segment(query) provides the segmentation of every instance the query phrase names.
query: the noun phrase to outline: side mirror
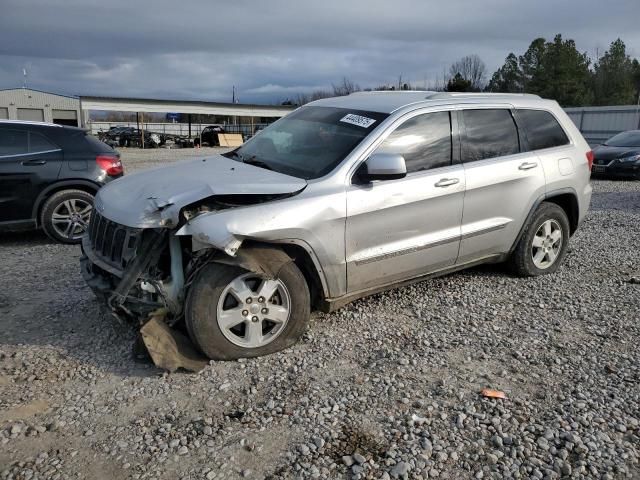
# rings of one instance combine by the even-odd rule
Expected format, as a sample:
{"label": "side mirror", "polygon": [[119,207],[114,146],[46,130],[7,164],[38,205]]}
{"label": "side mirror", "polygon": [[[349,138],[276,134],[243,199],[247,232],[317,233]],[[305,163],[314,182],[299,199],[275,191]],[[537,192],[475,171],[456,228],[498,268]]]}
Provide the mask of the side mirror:
{"label": "side mirror", "polygon": [[361,181],[368,182],[374,180],[387,180],[404,178],[407,172],[404,158],[401,154],[374,153],[363,164],[358,171],[358,177]]}

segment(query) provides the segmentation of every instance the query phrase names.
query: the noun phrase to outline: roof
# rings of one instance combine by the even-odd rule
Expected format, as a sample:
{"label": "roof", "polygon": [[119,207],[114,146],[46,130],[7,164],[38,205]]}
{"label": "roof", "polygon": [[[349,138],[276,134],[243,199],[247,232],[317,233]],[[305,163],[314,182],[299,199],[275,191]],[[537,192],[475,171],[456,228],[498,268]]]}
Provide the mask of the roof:
{"label": "roof", "polygon": [[422,103],[426,105],[447,104],[460,101],[467,103],[512,102],[518,99],[525,100],[540,100],[540,96],[528,94],[479,93],[436,92],[430,91],[373,91],[371,92],[357,92],[346,96],[323,99],[311,103],[308,105],[349,108],[387,113],[391,113],[403,107],[414,104]]}
{"label": "roof", "polygon": [[20,120],[0,119],[0,125],[6,125],[4,124],[15,125],[27,125],[42,128],[50,128],[52,127],[57,129],[66,130],[87,131],[84,128],[67,125],[63,125],[47,122],[30,121]]}
{"label": "roof", "polygon": [[77,96],[60,94],[58,93],[49,92],[31,88],[18,87],[14,88],[4,88],[0,89],[0,92],[7,91],[30,91],[56,96],[76,99],[80,98]]}
{"label": "roof", "polygon": [[0,123],[5,124],[31,125],[38,126],[53,127],[57,127],[61,128],[64,126],[49,122],[28,121],[22,120],[18,120],[0,119]]}

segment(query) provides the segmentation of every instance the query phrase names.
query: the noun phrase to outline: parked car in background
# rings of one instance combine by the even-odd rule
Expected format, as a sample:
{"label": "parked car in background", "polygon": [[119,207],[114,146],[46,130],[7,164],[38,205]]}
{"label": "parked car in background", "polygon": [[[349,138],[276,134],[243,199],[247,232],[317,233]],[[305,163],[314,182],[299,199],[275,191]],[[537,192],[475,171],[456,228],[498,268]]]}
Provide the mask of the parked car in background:
{"label": "parked car in background", "polygon": [[140,130],[133,127],[123,126],[117,126],[111,127],[108,131],[99,133],[98,136],[102,141],[112,147],[142,147],[142,142],[141,140],[144,135],[144,148],[157,148],[163,145],[166,141],[166,137],[164,134]]}
{"label": "parked car in background", "polygon": [[594,148],[594,164],[592,172],[593,175],[612,176],[632,178],[640,180],[640,130],[630,130],[618,134],[612,137],[602,144]]}
{"label": "parked car in background", "polygon": [[204,128],[201,133],[200,137],[203,145],[206,144],[209,146],[219,146],[218,134],[226,132],[223,127],[219,125],[212,125]]}
{"label": "parked car in background", "polygon": [[88,226],[93,206],[94,196],[101,186],[123,175],[123,169],[118,152],[89,134],[83,129],[46,123],[0,120],[0,229],[7,230],[42,228],[52,239],[65,243],[78,243]]}
{"label": "parked car in background", "polygon": [[292,112],[231,152],[125,177],[100,190],[89,233],[83,240],[82,272],[86,281],[116,314],[144,323],[152,312],[163,311],[170,326],[183,321],[192,340],[209,358],[232,359],[269,354],[291,345],[304,333],[312,308],[332,311],[355,299],[411,281],[451,272],[482,263],[507,262],[517,275],[534,276],[556,272],[565,257],[570,239],[587,213],[591,197],[590,172],[593,152],[559,104],[530,95],[437,93],[433,92],[365,92],[313,102]]}

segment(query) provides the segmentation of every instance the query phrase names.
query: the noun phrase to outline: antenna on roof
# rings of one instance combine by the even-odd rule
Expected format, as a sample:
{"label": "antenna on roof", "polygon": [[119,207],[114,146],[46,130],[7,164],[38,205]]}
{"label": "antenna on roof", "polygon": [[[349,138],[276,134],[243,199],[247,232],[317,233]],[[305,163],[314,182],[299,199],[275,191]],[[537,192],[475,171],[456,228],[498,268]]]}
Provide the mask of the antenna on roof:
{"label": "antenna on roof", "polygon": [[25,68],[23,68],[23,89],[26,89],[27,87],[27,69]]}

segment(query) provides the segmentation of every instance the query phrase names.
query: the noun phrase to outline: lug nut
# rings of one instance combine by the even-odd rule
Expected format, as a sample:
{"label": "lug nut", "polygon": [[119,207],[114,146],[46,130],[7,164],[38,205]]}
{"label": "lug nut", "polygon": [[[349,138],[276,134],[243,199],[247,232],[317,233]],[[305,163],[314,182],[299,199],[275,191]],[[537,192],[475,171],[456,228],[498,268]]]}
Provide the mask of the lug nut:
{"label": "lug nut", "polygon": [[257,316],[253,316],[252,318],[252,322],[256,323],[257,321],[258,323],[259,319]]}
{"label": "lug nut", "polygon": [[246,299],[245,303],[250,304],[252,303],[252,298],[250,297]]}
{"label": "lug nut", "polygon": [[243,316],[248,316],[249,313],[248,310],[243,310],[242,313]]}
{"label": "lug nut", "polygon": [[261,311],[262,314],[266,314],[268,313],[268,309],[266,308],[262,308]]}
{"label": "lug nut", "polygon": [[261,296],[258,298],[258,302],[260,303],[264,303],[265,299],[265,298]]}

